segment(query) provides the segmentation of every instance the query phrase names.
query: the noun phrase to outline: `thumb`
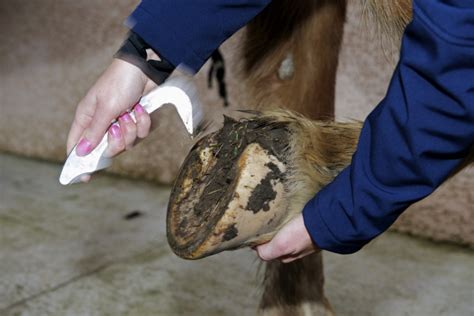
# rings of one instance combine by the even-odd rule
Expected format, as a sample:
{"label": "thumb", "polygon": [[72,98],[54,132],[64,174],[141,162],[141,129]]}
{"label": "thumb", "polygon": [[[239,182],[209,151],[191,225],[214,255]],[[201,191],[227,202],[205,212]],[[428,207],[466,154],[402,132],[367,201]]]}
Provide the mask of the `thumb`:
{"label": "thumb", "polygon": [[259,257],[263,260],[265,261],[269,261],[274,259],[278,257],[278,256],[275,255],[274,246],[273,248],[274,243],[271,241],[270,242],[257,246],[256,249],[257,252]]}

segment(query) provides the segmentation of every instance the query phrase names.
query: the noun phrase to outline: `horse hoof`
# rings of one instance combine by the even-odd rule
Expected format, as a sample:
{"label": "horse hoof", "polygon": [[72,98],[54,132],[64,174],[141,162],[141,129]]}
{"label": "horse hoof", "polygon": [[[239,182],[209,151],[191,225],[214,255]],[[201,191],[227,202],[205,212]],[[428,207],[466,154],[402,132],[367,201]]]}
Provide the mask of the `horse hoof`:
{"label": "horse hoof", "polygon": [[284,153],[288,140],[288,129],[283,125],[267,125],[255,120],[244,120],[238,121],[226,118],[222,129],[201,139],[191,150],[184,162],[171,194],[167,217],[167,233],[170,246],[178,256],[188,259],[198,259],[221,251],[260,244],[269,240],[285,218],[287,204],[284,181],[287,170]]}

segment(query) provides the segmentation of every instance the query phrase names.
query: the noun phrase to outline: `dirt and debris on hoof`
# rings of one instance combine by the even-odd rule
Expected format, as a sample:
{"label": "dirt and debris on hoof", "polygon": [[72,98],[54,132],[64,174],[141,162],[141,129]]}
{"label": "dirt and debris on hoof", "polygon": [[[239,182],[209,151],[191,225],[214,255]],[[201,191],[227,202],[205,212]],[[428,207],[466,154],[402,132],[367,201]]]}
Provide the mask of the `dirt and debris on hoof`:
{"label": "dirt and debris on hoof", "polygon": [[227,241],[231,240],[237,236],[238,236],[238,231],[235,225],[236,224],[231,224],[226,230],[223,236],[222,241]]}
{"label": "dirt and debris on hoof", "polygon": [[274,163],[271,162],[264,165],[270,169],[270,171],[266,176],[255,188],[252,193],[245,208],[247,210],[249,210],[255,213],[259,212],[261,210],[265,211],[269,211],[270,207],[270,202],[276,198],[277,193],[274,189],[274,184],[283,180],[284,180],[284,174],[280,170]]}
{"label": "dirt and debris on hoof", "polygon": [[[217,161],[211,173],[211,177],[206,179],[207,184],[203,194],[206,198],[199,201],[194,207],[195,216],[201,216],[208,210],[212,210],[222,197],[222,193],[226,191],[228,186],[236,178],[236,166],[235,162],[248,145],[252,143],[257,143],[265,149],[271,154],[282,160],[284,159],[284,152],[288,143],[288,132],[284,126],[268,124],[255,120],[249,120],[237,121],[225,116],[223,128],[216,133],[215,142],[219,147],[213,152]],[[249,201],[249,206],[252,211],[256,212],[267,205],[272,195],[276,195],[270,182],[273,179],[282,179],[283,175],[275,164],[268,165],[271,171],[265,179],[257,187],[252,195],[252,202]]]}
{"label": "dirt and debris on hoof", "polygon": [[[229,206],[230,201],[236,197],[234,188],[237,183],[239,168],[238,162],[242,154],[250,144],[257,144],[270,155],[285,163],[286,152],[289,140],[288,125],[260,120],[258,118],[237,120],[225,116],[223,127],[216,132],[206,136],[197,142],[185,160],[170,197],[169,216],[173,217],[168,223],[170,227],[168,234],[177,239],[183,248],[189,248],[191,244],[196,245],[203,241],[214,228]],[[275,199],[276,193],[273,188],[276,181],[280,182],[284,179],[284,175],[274,163],[267,163],[268,173],[254,189],[245,208],[256,214],[259,210],[268,211],[270,202]],[[235,237],[236,233],[230,226],[222,237],[225,242]],[[204,163],[202,153],[207,152]],[[172,247],[176,246],[170,241]]]}

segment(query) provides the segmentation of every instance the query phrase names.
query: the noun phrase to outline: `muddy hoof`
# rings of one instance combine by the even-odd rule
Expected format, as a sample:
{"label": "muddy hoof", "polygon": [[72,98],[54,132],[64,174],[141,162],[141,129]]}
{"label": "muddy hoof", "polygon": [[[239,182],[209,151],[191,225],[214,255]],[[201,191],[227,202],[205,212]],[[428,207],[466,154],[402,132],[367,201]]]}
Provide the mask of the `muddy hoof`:
{"label": "muddy hoof", "polygon": [[193,148],[184,162],[171,194],[168,210],[167,221],[168,240],[174,252],[181,257],[188,259],[196,259],[228,249],[233,249],[261,243],[269,240],[269,235],[278,227],[285,212],[286,206],[284,183],[286,170],[284,154],[288,141],[288,131],[283,124],[267,125],[254,120],[235,121],[227,117],[222,129],[201,139]]}
{"label": "muddy hoof", "polygon": [[217,253],[221,251],[256,245],[269,241],[281,226],[301,211],[305,204],[320,188],[331,180],[348,163],[354,150],[361,124],[350,124],[312,121],[288,111],[277,111],[238,121],[226,118],[223,126],[220,130],[201,139],[191,150],[182,166],[171,193],[167,216],[167,237],[172,250],[180,257],[188,259],[197,259]]}

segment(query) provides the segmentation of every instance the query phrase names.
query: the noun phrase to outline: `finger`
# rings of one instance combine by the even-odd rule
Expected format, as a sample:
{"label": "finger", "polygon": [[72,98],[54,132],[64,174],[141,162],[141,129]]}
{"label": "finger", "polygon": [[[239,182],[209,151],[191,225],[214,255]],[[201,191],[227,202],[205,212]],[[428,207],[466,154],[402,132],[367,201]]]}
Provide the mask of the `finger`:
{"label": "finger", "polygon": [[281,259],[281,262],[287,264],[285,263],[290,263],[299,259],[301,257],[288,257]]}
{"label": "finger", "polygon": [[314,249],[310,249],[294,255],[291,255],[281,258],[281,262],[285,263],[289,263],[300,259],[313,253],[317,251]]}
{"label": "finger", "polygon": [[83,134],[85,129],[89,126],[92,120],[95,110],[95,99],[91,97],[86,96],[78,105],[76,110],[74,120],[69,131],[67,139],[67,153],[69,154],[73,148],[78,142]]}
{"label": "finger", "polygon": [[267,244],[263,244],[258,246],[257,246],[255,250],[257,251],[257,255],[259,256],[261,260],[266,261],[270,261],[272,258],[268,249],[269,246]]}
{"label": "finger", "polygon": [[106,106],[98,102],[95,112],[89,125],[84,132],[84,136],[80,142],[77,149],[77,154],[80,156],[86,155],[96,147],[102,139],[105,134],[110,126],[111,122],[121,113],[116,112],[117,107],[110,105]]}
{"label": "finger", "polygon": [[139,103],[134,107],[134,111],[137,123],[137,136],[140,138],[145,138],[149,133],[151,125],[151,120],[150,116]]}
{"label": "finger", "polygon": [[104,156],[109,158],[119,154],[120,153],[125,150],[125,142],[122,133],[122,131],[119,125],[115,123],[109,128],[108,133],[108,145],[106,151],[104,152]]}
{"label": "finger", "polygon": [[265,261],[270,261],[280,257],[285,254],[275,248],[275,239],[273,239],[273,240],[267,243],[257,246],[256,250],[260,258]]}
{"label": "finger", "polygon": [[91,177],[92,176],[88,174],[86,175],[81,176],[80,181],[86,183],[90,181]]}
{"label": "finger", "polygon": [[134,146],[133,145],[137,136],[137,126],[128,112],[126,112],[119,117],[119,123],[124,140],[125,144],[125,149],[129,149]]}

